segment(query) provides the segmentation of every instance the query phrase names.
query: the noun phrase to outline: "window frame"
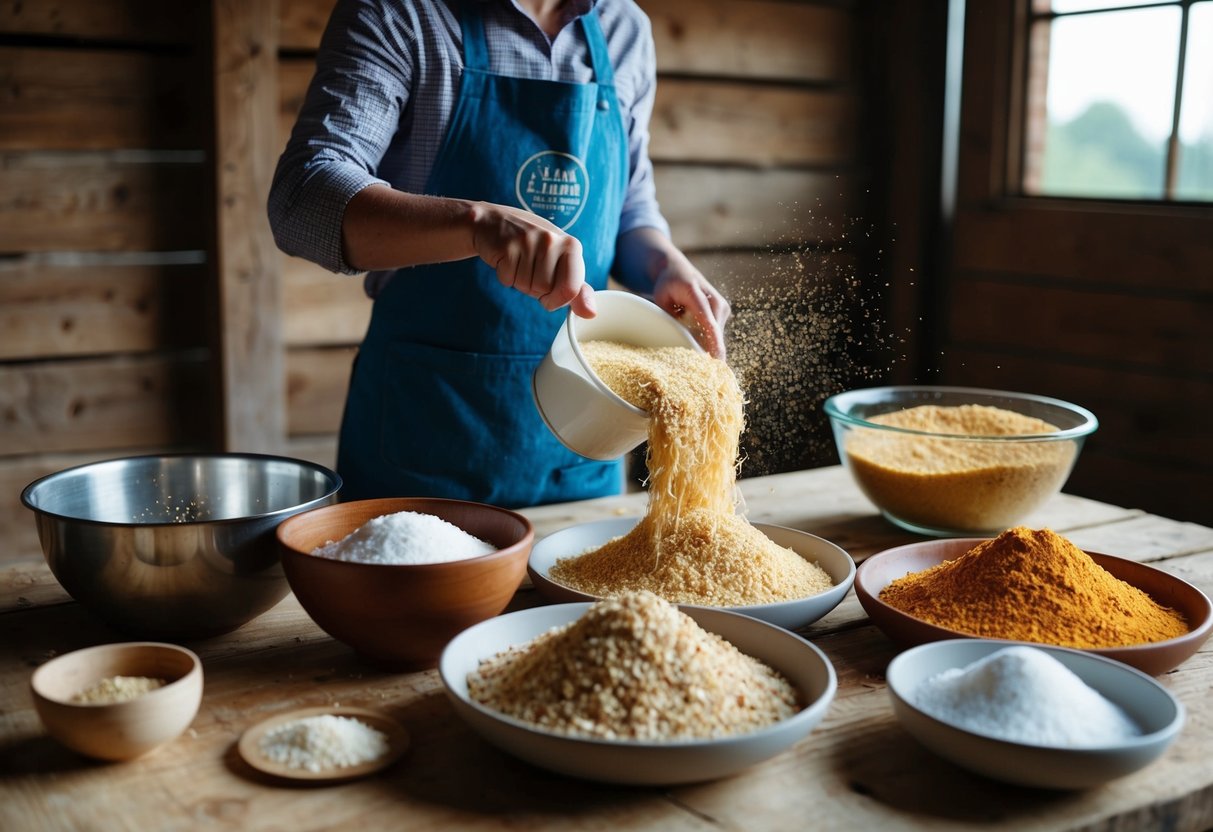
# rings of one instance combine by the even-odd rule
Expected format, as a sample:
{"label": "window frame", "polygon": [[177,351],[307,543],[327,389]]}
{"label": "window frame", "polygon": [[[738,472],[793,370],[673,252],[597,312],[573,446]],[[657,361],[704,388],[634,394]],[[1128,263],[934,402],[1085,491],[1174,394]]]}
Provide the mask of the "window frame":
{"label": "window frame", "polygon": [[1074,195],[1029,194],[1024,191],[1029,101],[1028,92],[1031,82],[1031,52],[1034,27],[1041,21],[1147,9],[1178,8],[1180,12],[1175,89],[1173,93],[1172,114],[1164,164],[1163,197],[1156,200],[1093,197],[1096,201],[1180,204],[1208,204],[1204,201],[1174,199],[1179,172],[1180,147],[1179,128],[1183,105],[1191,7],[1202,0],[1170,0],[1154,3],[1136,3],[1129,0],[1107,8],[1068,12],[1038,11],[1033,8],[1033,0],[1021,0],[1017,3],[1015,28],[1018,33],[1014,44],[1013,69],[1015,81],[1011,91],[1013,109],[1008,127],[1014,134],[1014,152],[1008,156],[1008,184],[1022,196],[1036,198],[1060,198],[1087,199]]}

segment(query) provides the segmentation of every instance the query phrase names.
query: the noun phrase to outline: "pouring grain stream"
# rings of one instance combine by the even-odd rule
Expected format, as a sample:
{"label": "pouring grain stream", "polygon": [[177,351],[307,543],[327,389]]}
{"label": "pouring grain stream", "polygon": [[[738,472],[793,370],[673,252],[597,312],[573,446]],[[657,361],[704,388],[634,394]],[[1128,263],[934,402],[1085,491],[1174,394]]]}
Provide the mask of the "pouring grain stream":
{"label": "pouring grain stream", "polygon": [[587,553],[559,560],[551,569],[551,578],[575,589],[602,597],[629,591],[649,590],[672,602],[739,606],[787,601],[816,594],[832,587],[832,579],[820,567],[773,543],[734,511],[739,436],[744,425],[743,398],[735,376],[726,363],[686,347],[641,348],[601,340],[581,344],[583,354],[597,375],[623,399],[651,414],[648,449],[649,497],[647,513],[631,532]]}

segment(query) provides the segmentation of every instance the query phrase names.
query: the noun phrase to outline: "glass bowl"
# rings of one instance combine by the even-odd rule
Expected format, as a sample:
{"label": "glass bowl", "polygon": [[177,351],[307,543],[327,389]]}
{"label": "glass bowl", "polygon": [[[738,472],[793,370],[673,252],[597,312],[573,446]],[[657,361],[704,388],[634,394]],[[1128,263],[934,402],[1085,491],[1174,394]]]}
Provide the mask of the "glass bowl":
{"label": "glass bowl", "polygon": [[[891,522],[914,533],[942,537],[998,533],[1016,524],[1063,488],[1085,440],[1099,426],[1096,417],[1087,409],[1061,400],[1023,393],[971,388],[928,386],[892,386],[854,390],[830,397],[823,405],[832,427],[840,459],[863,492]],[[944,432],[883,424],[873,419],[922,406],[998,408],[1007,434]],[[1005,412],[1039,422],[1019,427],[1024,420]]]}

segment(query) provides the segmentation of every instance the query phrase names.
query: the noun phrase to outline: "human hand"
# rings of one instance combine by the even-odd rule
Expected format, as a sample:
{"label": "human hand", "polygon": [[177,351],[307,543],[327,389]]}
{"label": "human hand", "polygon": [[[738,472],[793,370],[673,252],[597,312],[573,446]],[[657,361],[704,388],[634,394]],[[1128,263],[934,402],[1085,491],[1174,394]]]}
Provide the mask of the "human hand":
{"label": "human hand", "polygon": [[473,208],[473,244],[476,254],[494,270],[500,283],[536,299],[549,311],[570,305],[576,315],[588,318],[596,314],[592,287],[586,283],[581,243],[577,238],[563,232],[550,222],[531,212],[498,204],[479,202]]}
{"label": "human hand", "polygon": [[680,318],[689,315],[698,341],[710,355],[720,359],[725,359],[724,327],[731,313],[731,308],[728,302],[680,251],[674,250],[666,254],[666,261],[657,272],[654,282],[653,293],[654,301],[669,313]]}

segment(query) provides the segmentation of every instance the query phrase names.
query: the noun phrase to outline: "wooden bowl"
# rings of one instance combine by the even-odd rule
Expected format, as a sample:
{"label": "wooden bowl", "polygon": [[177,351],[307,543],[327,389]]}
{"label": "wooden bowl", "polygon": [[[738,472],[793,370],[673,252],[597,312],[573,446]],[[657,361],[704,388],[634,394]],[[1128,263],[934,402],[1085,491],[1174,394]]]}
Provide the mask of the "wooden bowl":
{"label": "wooden bowl", "polygon": [[[1196,587],[1166,572],[1131,560],[1088,551],[1094,561],[1114,576],[1142,590],[1159,604],[1174,609],[1184,617],[1191,629],[1185,635],[1157,643],[1111,648],[1083,648],[1087,652],[1118,661],[1155,676],[1173,669],[1193,655],[1209,637],[1213,627],[1213,608],[1208,597]],[[902,648],[945,639],[979,637],[972,634],[935,625],[910,615],[880,600],[879,594],[890,582],[907,574],[919,572],[960,556],[985,539],[979,537],[918,542],[894,548],[872,556],[859,566],[854,584],[856,595],[873,623]]]}
{"label": "wooden bowl", "polygon": [[[504,610],[521,583],[534,538],[533,526],[523,515],[498,507],[466,501],[432,498],[385,498],[336,504],[295,515],[277,527],[283,567],[290,586],[305,611],[329,635],[353,648],[365,661],[389,670],[414,670],[434,667],[445,645],[459,632]],[[375,564],[336,560],[311,554],[316,548],[344,537],[373,518],[402,511],[432,514],[499,548],[489,554],[457,561],[414,565]]]}
{"label": "wooden bowl", "polygon": [[[35,707],[48,733],[62,744],[86,756],[113,761],[130,760],[150,752],[180,736],[192,723],[201,702],[203,683],[202,661],[192,651],[172,644],[149,642],[131,642],[96,646],[71,652],[50,660],[35,671],[30,684]],[[104,679],[121,675],[164,679],[168,684],[122,703],[72,703],[72,696]]]}

